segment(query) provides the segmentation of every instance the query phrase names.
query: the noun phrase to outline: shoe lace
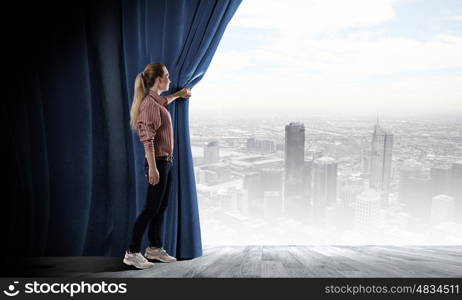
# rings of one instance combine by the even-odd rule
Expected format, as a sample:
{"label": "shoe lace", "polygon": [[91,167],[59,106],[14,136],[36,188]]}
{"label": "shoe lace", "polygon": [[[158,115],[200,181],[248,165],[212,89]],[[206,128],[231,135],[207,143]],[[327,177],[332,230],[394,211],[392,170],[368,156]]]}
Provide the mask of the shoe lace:
{"label": "shoe lace", "polygon": [[169,255],[166,250],[162,247],[158,248],[155,248],[154,251],[158,251],[161,255],[169,256]]}
{"label": "shoe lace", "polygon": [[162,247],[160,248],[159,249],[159,250],[162,254],[167,255],[168,255],[168,254],[164,248]]}
{"label": "shoe lace", "polygon": [[135,256],[138,261],[143,263],[147,262],[147,259],[140,253],[136,253],[136,255]]}

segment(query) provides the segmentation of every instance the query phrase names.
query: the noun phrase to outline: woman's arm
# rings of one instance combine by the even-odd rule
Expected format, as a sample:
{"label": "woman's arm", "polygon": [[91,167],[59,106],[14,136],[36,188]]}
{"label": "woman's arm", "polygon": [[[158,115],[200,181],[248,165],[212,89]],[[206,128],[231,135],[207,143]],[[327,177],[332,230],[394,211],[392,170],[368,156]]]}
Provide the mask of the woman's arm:
{"label": "woman's arm", "polygon": [[183,89],[175,93],[165,96],[166,97],[168,101],[167,105],[169,104],[178,98],[187,98],[191,97],[191,91],[187,88],[183,88]]}
{"label": "woman's arm", "polygon": [[148,150],[145,151],[145,156],[148,162],[149,168],[151,168],[155,170],[157,169],[156,162],[155,158],[154,151]]}

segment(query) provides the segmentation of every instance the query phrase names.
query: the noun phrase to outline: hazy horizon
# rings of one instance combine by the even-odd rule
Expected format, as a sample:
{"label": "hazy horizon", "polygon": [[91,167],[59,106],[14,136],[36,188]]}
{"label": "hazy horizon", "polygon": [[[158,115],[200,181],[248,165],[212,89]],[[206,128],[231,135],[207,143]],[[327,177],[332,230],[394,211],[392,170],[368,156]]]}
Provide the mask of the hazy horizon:
{"label": "hazy horizon", "polygon": [[[378,114],[374,112],[368,113],[369,112],[360,113],[346,112],[342,113],[337,111],[312,111],[288,110],[284,111],[280,109],[278,110],[255,110],[235,108],[222,109],[200,108],[196,109],[200,104],[194,103],[190,105],[190,120],[194,121],[206,118],[209,119],[233,119],[237,118],[244,119],[248,119],[275,118],[284,118],[293,121],[312,118],[356,118],[362,120],[368,120],[375,123]],[[400,113],[378,113],[379,120],[390,120],[403,119],[409,121],[425,121],[462,123],[462,112],[457,112],[435,113],[431,112],[423,113],[414,113],[404,111]],[[196,99],[190,98],[191,103]]]}

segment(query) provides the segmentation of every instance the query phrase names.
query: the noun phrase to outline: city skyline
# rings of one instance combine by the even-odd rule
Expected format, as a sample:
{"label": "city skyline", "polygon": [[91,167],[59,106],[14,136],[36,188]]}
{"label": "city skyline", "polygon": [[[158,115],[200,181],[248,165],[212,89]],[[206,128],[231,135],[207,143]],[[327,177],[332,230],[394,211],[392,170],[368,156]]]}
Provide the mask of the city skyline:
{"label": "city skyline", "polygon": [[[204,238],[208,243],[292,243],[399,243],[403,242],[422,243],[451,243],[462,242],[462,223],[450,218],[445,222],[440,221],[450,215],[449,208],[454,207],[460,212],[460,192],[448,190],[447,186],[452,184],[452,173],[462,161],[462,126],[457,124],[405,123],[395,120],[385,122],[385,127],[393,131],[394,139],[390,188],[390,206],[384,209],[372,199],[379,193],[370,188],[368,171],[375,123],[351,119],[338,120],[305,118],[299,123],[278,121],[263,118],[257,121],[203,119],[194,121],[191,125],[191,137],[201,219]],[[296,209],[288,212],[283,192],[285,163],[284,144],[291,140],[297,143],[300,139],[286,139],[284,127],[304,123],[306,135],[302,181],[305,186],[298,190],[302,197],[295,197],[289,206]],[[329,164],[327,156],[331,156],[335,166],[336,177],[322,175],[322,169],[311,164],[317,159]],[[313,202],[326,203],[325,191],[333,190],[332,183],[336,185],[335,200],[314,210],[304,204]],[[319,224],[313,221],[320,210],[324,220]],[[424,170],[425,178],[420,181],[419,172],[411,171],[417,168]],[[322,178],[332,178],[331,187],[327,188]],[[419,189],[421,185],[434,187],[434,191]],[[433,220],[431,226],[421,222],[427,218]],[[315,183],[311,188],[307,188],[306,182]],[[361,227],[376,228],[365,232]],[[205,153],[211,151],[216,154],[212,156]],[[371,223],[377,215],[380,219]]]}

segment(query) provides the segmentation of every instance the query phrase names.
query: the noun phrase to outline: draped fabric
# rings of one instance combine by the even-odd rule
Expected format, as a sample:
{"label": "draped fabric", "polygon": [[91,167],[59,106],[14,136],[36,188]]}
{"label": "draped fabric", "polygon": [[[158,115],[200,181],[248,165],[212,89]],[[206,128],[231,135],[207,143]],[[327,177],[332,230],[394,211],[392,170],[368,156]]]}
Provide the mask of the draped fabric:
{"label": "draped fabric", "polygon": [[[184,0],[142,1],[124,0],[120,1],[87,1],[71,3],[51,4],[36,3],[26,7],[16,7],[22,12],[16,17],[19,25],[15,32],[5,33],[9,46],[5,70],[9,76],[6,98],[2,103],[2,118],[6,132],[7,146],[2,148],[5,172],[9,174],[6,187],[7,197],[2,212],[2,225],[6,246],[2,249],[22,255],[45,256],[76,255],[101,255],[122,256],[128,245],[134,220],[143,207],[148,184],[143,172],[144,150],[136,132],[130,129],[129,122],[135,76],[150,62],[162,62],[167,66],[172,82],[166,95],[187,87],[192,89],[204,76],[226,27],[242,0]],[[174,158],[172,187],[163,227],[163,247],[171,254],[182,260],[202,255],[201,233],[189,132],[189,101],[196,101],[195,105],[200,105],[200,99],[178,99],[169,105],[174,131]],[[146,235],[142,247],[147,244]]]}

